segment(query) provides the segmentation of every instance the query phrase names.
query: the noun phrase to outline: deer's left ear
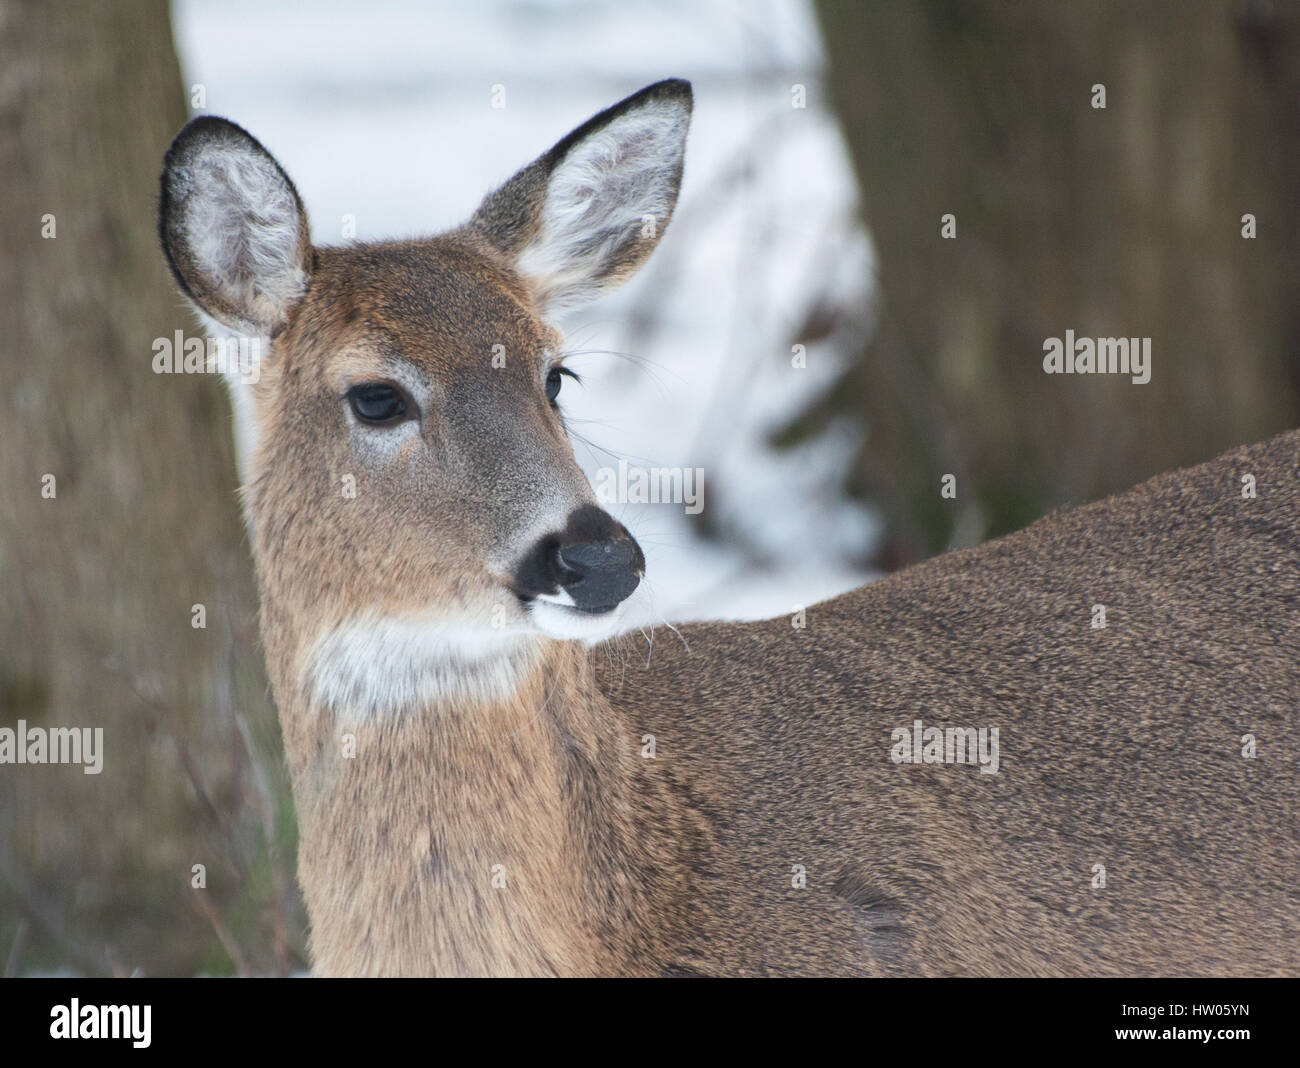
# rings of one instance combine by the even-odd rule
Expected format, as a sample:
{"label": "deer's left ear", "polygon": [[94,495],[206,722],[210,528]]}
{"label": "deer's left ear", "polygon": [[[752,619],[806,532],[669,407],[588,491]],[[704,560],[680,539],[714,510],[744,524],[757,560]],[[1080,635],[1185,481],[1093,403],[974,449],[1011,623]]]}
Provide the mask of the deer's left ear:
{"label": "deer's left ear", "polygon": [[548,316],[586,302],[632,275],[651,253],[671,218],[677,200],[692,106],[690,82],[673,78],[652,84],[589,120],[487,197],[470,223],[511,259],[528,284],[539,309]]}

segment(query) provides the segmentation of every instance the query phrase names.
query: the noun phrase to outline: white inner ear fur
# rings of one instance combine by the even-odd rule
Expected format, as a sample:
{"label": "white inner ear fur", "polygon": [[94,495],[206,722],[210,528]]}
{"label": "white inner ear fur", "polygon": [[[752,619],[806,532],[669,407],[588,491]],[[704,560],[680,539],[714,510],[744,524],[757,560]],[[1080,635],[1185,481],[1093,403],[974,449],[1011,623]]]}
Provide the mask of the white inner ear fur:
{"label": "white inner ear fur", "polygon": [[646,215],[654,217],[655,237],[663,229],[675,199],[677,178],[689,125],[689,111],[678,103],[661,101],[645,105],[614,120],[574,145],[552,174],[547,187],[539,231],[519,255],[518,269],[532,283],[538,304],[550,314],[591,300],[606,283],[622,280],[607,276],[622,248],[641,237]]}
{"label": "white inner ear fur", "polygon": [[309,272],[300,257],[300,243],[307,223],[294,194],[271,159],[257,151],[219,142],[198,147],[191,159],[173,169],[171,192],[178,199],[183,231],[204,285],[243,314],[246,322],[225,324],[236,328],[252,324],[268,330],[282,322],[287,312],[308,288]]}

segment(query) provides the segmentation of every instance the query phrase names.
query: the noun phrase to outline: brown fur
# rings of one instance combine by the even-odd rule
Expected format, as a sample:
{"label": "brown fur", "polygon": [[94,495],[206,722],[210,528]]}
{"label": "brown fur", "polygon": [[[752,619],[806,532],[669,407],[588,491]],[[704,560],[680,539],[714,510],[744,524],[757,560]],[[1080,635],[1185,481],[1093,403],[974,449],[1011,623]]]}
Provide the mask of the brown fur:
{"label": "brown fur", "polygon": [[[246,297],[227,317],[278,330],[255,401],[261,436],[246,493],[262,600],[262,626],[300,821],[300,871],[317,971],[338,975],[1002,975],[1289,974],[1300,968],[1296,743],[1300,685],[1299,432],[1059,515],[976,550],[948,555],[808,610],[806,623],[702,624],[587,647],[527,634],[492,662],[511,686],[493,698],[471,688],[383,712],[321,698],[312,653],[333,629],[363,615],[471,627],[494,611],[522,630],[529,610],[510,589],[510,564],[544,523],[594,499],[542,387],[557,341],[513,259],[535,232],[548,176],[575,139],[647,101],[668,116],[690,104],[685,83],[662,83],[597,117],[489,198],[470,226],[433,240],[303,252],[311,286],[291,309]],[[392,375],[415,376],[428,398],[400,450],[385,454],[347,415],[348,386]],[[925,725],[999,728],[1001,769],[892,763],[891,730]],[[203,244],[164,217],[170,260],[188,293],[248,293],[247,279],[204,278]],[[265,150],[222,120],[204,120],[190,143],[213,137],[254,158]],[[630,239],[614,248],[604,269],[619,278],[650,252]],[[172,153],[184,174],[195,173],[183,133]],[[1258,480],[1258,499],[1241,497],[1244,474]],[[1258,756],[1242,757],[1245,734],[1258,738]],[[1107,627],[1092,627],[1095,604],[1106,606]],[[355,499],[339,492],[345,475],[357,481]]]}
{"label": "brown fur", "polygon": [[[633,655],[601,678],[630,734],[654,733],[659,749],[647,772],[688,787],[716,840],[700,858],[676,960],[709,974],[1138,975],[1285,975],[1300,970],[1300,828],[1296,811],[1300,693],[1300,488],[1300,431],[1187,470],[1164,475],[1115,498],[1044,519],[1026,530],[973,550],[949,554],[809,610],[803,631],[784,618],[761,624],[703,624],[657,638],[652,658]],[[984,776],[971,767],[890,763],[890,730],[918,719],[932,725],[999,725],[1002,770]],[[1250,472],[1259,481],[1259,499],[1242,499],[1240,477]],[[807,890],[791,889],[792,864],[807,865]],[[1108,871],[1105,889],[1093,889],[1091,868],[1100,862]],[[1107,605],[1107,628],[1090,627],[1095,603]],[[1258,737],[1258,757],[1242,758],[1242,735]]]}
{"label": "brown fur", "polygon": [[[357,761],[340,760],[330,744],[305,744],[293,726],[306,709],[281,697],[302,824],[302,873],[319,969],[331,974],[442,974],[1285,975],[1300,968],[1295,744],[1300,673],[1300,546],[1294,534],[1300,433],[1293,433],[1059,516],[975,550],[948,555],[811,609],[803,631],[784,618],[757,624],[700,624],[657,634],[652,652],[631,636],[586,652],[551,642],[527,686],[506,706],[423,708],[362,738]],[[986,776],[967,766],[899,766],[888,761],[890,730],[917,717],[929,724],[996,724],[1002,731],[1002,771]],[[1258,501],[1240,499],[1241,473],[1266,486]],[[507,865],[507,890],[490,889],[493,863]],[[1108,627],[1091,629],[1092,603],[1108,605]],[[1259,737],[1259,757],[1242,759],[1240,737]],[[807,867],[807,888],[792,888],[791,865]],[[1092,888],[1093,864],[1106,865],[1108,886]],[[644,733],[656,736],[657,756],[640,756]]]}

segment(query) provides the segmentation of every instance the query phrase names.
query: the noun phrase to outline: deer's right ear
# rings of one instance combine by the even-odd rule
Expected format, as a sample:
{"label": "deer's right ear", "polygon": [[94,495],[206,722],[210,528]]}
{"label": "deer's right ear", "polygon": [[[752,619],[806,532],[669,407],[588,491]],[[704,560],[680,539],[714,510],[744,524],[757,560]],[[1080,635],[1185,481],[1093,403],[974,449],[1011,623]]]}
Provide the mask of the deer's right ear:
{"label": "deer's right ear", "polygon": [[470,224],[512,261],[544,315],[582,304],[629,277],[649,257],[673,214],[682,175],[685,145],[692,109],[691,84],[678,78],[654,83],[593,117],[485,199]]}
{"label": "deer's right ear", "polygon": [[159,211],[160,238],[171,269],[182,291],[203,311],[229,328],[245,333],[275,335],[308,287],[313,256],[307,214],[291,181],[273,157],[244,129],[219,117],[202,117],[192,120],[176,137],[164,158]]}

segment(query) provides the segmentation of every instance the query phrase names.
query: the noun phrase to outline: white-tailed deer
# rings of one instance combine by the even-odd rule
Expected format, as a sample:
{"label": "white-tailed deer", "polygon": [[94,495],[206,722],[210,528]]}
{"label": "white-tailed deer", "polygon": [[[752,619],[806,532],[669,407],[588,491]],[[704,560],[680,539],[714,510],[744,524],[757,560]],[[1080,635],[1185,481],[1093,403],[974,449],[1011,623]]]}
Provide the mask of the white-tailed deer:
{"label": "white-tailed deer", "polygon": [[234,385],[266,650],[300,819],[300,870],[316,970],[328,974],[1275,974],[1300,970],[1300,857],[1295,810],[1300,692],[1300,435],[1287,435],[1042,522],[975,550],[950,554],[790,617],[754,624],[697,624],[660,637],[583,641],[612,620],[645,566],[635,540],[600,507],[573,457],[555,400],[565,375],[552,315],[626,279],[650,254],[674,211],[691,108],[690,85],[673,79],[650,86],[585,123],[488,197],[465,226],[432,239],[316,249],[298,193],[276,161],[243,129],[213,117],[191,121],[166,155],[160,212],[164,249],[182,290],[220,328],[267,339],[260,382]]}

